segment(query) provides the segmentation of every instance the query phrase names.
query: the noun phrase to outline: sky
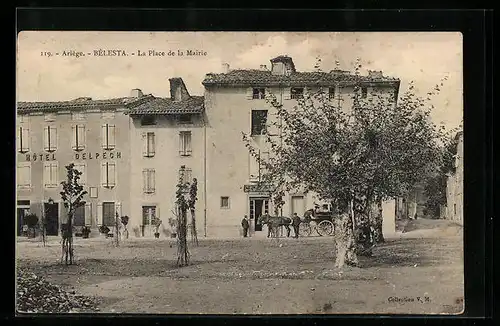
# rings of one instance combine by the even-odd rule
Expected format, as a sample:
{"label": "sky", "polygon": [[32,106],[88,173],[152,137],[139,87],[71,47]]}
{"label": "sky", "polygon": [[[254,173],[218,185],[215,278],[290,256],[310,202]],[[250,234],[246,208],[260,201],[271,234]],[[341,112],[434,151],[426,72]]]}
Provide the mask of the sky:
{"label": "sky", "polygon": [[[17,101],[61,101],[84,97],[100,99],[128,96],[131,89],[138,88],[147,94],[163,97],[170,97],[168,78],[182,77],[191,95],[203,95],[204,88],[201,83],[206,73],[222,73],[222,63],[228,63],[231,69],[258,69],[261,64],[270,67],[270,59],[279,55],[291,56],[298,71],[313,71],[318,55],[322,61],[322,70],[329,71],[339,65],[340,69],[351,70],[357,57],[361,59],[364,75],[369,70],[382,70],[384,75],[401,79],[400,95],[406,91],[410,82],[414,82],[416,93],[425,97],[443,77],[447,77],[440,93],[430,100],[434,107],[432,118],[435,123],[454,128],[461,124],[463,113],[463,93],[462,34],[452,32],[271,32],[121,32],[23,31],[18,35],[17,52]],[[129,56],[61,56],[63,50],[90,53],[100,50],[125,50]],[[148,50],[164,52],[166,56],[148,56]],[[202,56],[186,56],[188,50],[204,52]],[[137,56],[138,51],[145,52],[146,56]],[[167,56],[170,49],[176,56]],[[179,51],[184,52],[185,56],[178,56]]]}

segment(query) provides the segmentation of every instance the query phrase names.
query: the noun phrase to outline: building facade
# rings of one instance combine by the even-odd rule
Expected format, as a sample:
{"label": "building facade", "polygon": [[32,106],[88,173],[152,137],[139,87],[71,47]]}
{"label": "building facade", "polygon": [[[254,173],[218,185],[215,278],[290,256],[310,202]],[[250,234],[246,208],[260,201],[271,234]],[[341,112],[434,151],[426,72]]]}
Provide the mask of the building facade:
{"label": "building facade", "polygon": [[[265,155],[269,154],[264,139],[265,124],[273,119],[273,107],[265,101],[265,94],[271,92],[285,108],[292,108],[306,91],[316,91],[320,87],[328,89],[329,99],[338,103],[347,110],[352,108],[355,85],[360,85],[360,101],[371,101],[373,97],[390,99],[396,105],[400,80],[383,76],[382,72],[370,72],[368,76],[354,75],[347,71],[335,70],[328,72],[298,72],[291,57],[280,56],[271,60],[270,70],[266,66],[253,70],[230,70],[226,64],[223,73],[207,74],[203,82],[205,89],[204,96],[191,96],[181,78],[170,78],[170,98],[162,98],[144,94],[138,89],[133,89],[128,97],[106,100],[95,100],[84,98],[62,102],[18,103],[17,201],[18,229],[22,227],[24,214],[30,211],[47,217],[50,227],[49,235],[57,235],[66,215],[60,199],[60,183],[65,177],[65,166],[73,162],[83,173],[82,180],[88,193],[85,205],[75,215],[75,227],[86,225],[94,229],[90,236],[98,234],[97,228],[101,225],[113,226],[116,214],[129,216],[129,231],[131,236],[152,237],[155,223],[161,221],[160,231],[166,237],[175,231],[175,205],[177,185],[182,174],[182,183],[189,185],[196,179],[198,188],[195,215],[198,236],[219,237],[237,237],[241,231],[240,223],[244,215],[249,215],[252,234],[264,234],[257,220],[260,215],[274,210],[268,191],[259,187],[262,168],[249,153],[242,138],[242,133],[249,134],[254,145]],[[297,212],[300,216],[320,202],[314,193],[287,193],[281,213],[287,217]],[[383,206],[384,228],[389,234],[395,231],[395,202],[385,202]],[[49,205],[50,197],[55,201]]]}
{"label": "building facade", "polygon": [[191,96],[181,78],[170,78],[170,98],[160,98],[151,96],[127,112],[130,117],[130,146],[131,150],[130,171],[130,228],[137,237],[151,237],[154,233],[154,222],[157,218],[162,221],[159,230],[167,237],[176,231],[173,222],[176,218],[176,194],[179,178],[183,178],[182,183],[188,186],[196,179],[198,188],[195,215],[197,219],[196,227],[198,235],[203,236],[205,232],[205,172],[205,131],[204,100],[202,96]]}
{"label": "building facade", "polygon": [[131,93],[130,97],[105,100],[93,100],[89,98],[79,98],[71,101],[55,102],[18,102],[16,127],[17,131],[17,233],[21,232],[24,216],[29,212],[34,213],[40,218],[44,216],[47,224],[46,235],[59,235],[60,225],[66,220],[66,210],[60,198],[61,184],[66,178],[66,166],[72,162],[82,174],[80,181],[87,191],[86,204],[75,211],[74,223],[76,227],[88,226],[94,229],[91,233],[96,234],[98,226],[104,224],[113,225],[115,214],[123,215],[129,212],[130,165],[129,128],[129,119],[123,113],[128,103],[138,100]]}
{"label": "building facade", "polygon": [[463,225],[463,208],[464,204],[463,199],[463,180],[464,168],[463,161],[464,163],[463,133],[461,132],[456,135],[458,141],[457,146],[457,153],[455,159],[455,172],[449,175],[447,181],[447,201],[445,218],[453,221],[460,225]]}
{"label": "building facade", "polygon": [[[368,101],[374,96],[390,99],[396,105],[400,81],[393,78],[384,77],[381,72],[372,72],[367,76],[356,76],[346,71],[334,70],[330,72],[300,72],[296,70],[292,58],[284,56],[271,59],[271,69],[264,66],[257,70],[229,70],[229,66],[225,65],[223,74],[207,74],[203,82],[205,89],[205,102],[207,121],[206,153],[207,169],[207,195],[208,235],[215,236],[237,235],[240,229],[240,221],[244,215],[248,215],[251,222],[251,231],[258,233],[263,230],[257,223],[257,217],[264,213],[273,211],[272,203],[267,192],[257,186],[261,172],[256,160],[250,155],[242,139],[242,133],[250,134],[254,146],[260,150],[263,156],[268,151],[265,147],[262,134],[265,123],[271,121],[274,108],[265,101],[265,94],[273,93],[284,108],[292,108],[307,90],[313,92],[320,87],[328,89],[330,101],[336,101],[347,110],[352,109],[355,84],[361,84],[361,101]],[[297,212],[301,217],[307,209],[313,208],[318,200],[314,193],[288,193],[283,208],[283,214],[289,216]],[[389,215],[394,216],[395,209],[391,208]]]}

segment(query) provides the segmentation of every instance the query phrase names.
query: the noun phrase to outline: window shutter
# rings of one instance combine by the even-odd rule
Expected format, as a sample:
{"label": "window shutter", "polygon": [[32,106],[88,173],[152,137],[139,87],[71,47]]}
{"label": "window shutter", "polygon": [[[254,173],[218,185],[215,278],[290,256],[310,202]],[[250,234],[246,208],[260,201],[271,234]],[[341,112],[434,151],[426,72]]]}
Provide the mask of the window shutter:
{"label": "window shutter", "polygon": [[73,125],[72,128],[72,142],[71,144],[73,149],[75,150],[79,149],[78,148],[77,144],[78,146],[77,136],[78,138],[77,134],[78,130],[76,125]]}
{"label": "window shutter", "polygon": [[143,169],[143,173],[142,171],[143,177],[143,192],[146,193],[147,193],[148,189],[148,182],[147,177],[148,177],[147,173],[147,169]]}
{"label": "window shutter", "polygon": [[31,139],[30,138],[29,129],[25,127],[21,127],[20,132],[21,140],[20,147],[21,152],[28,152],[30,149],[30,143]]}
{"label": "window shutter", "polygon": [[253,88],[249,87],[248,89],[247,87],[246,98],[249,100],[253,99]]}
{"label": "window shutter", "polygon": [[148,139],[149,143],[149,154],[154,156],[155,152],[155,135],[154,133],[150,133],[150,139]]}
{"label": "window shutter", "polygon": [[109,182],[110,186],[114,187],[115,185],[116,187],[116,166],[114,162],[110,162],[108,165]]}
{"label": "window shutter", "polygon": [[122,215],[121,203],[120,202],[116,202],[115,205],[115,216],[116,218],[116,213],[118,213],[118,217],[121,217]]}
{"label": "window shutter", "polygon": [[85,225],[88,226],[92,226],[92,204],[90,203],[86,203],[85,206]]}
{"label": "window shutter", "polygon": [[151,171],[150,169],[150,173],[149,186],[151,191],[154,192],[155,192],[155,171],[153,168]]}
{"label": "window shutter", "polygon": [[50,167],[49,163],[44,163],[43,179],[44,185],[45,187],[49,185],[50,181]]}
{"label": "window shutter", "polygon": [[184,155],[185,154],[184,143],[184,139],[183,141],[184,136],[183,132],[180,132],[179,135],[179,151],[180,155]]}
{"label": "window shutter", "polygon": [[21,142],[22,136],[22,132],[23,128],[21,127],[17,127],[17,148],[18,152],[22,152],[22,140]]}
{"label": "window shutter", "polygon": [[84,149],[86,144],[86,132],[85,125],[78,125],[78,140],[80,149]]}
{"label": "window shutter", "polygon": [[110,149],[114,149],[116,144],[115,143],[115,129],[116,129],[114,125],[108,125],[109,139],[109,145]]}
{"label": "window shutter", "polygon": [[187,132],[185,136],[186,138],[186,152],[189,154],[191,154],[192,151],[191,146],[191,142],[192,144],[191,140],[192,136],[191,132]]}
{"label": "window shutter", "polygon": [[144,132],[142,134],[142,140],[143,156],[146,157],[148,156],[148,143],[147,134],[148,133]]}
{"label": "window shutter", "polygon": [[80,179],[79,181],[81,185],[85,185],[86,183],[86,167],[85,163],[77,163],[79,164],[75,164],[75,168],[80,172],[83,173],[80,175]]}
{"label": "window shutter", "polygon": [[103,124],[105,125],[102,125],[101,139],[102,141],[102,148],[105,149],[107,148],[107,124]]}
{"label": "window shutter", "polygon": [[97,206],[97,210],[96,214],[97,220],[97,226],[99,226],[103,225],[103,207],[102,203],[98,203]]}
{"label": "window shutter", "polygon": [[58,145],[57,136],[57,128],[53,126],[51,127],[50,128],[50,150],[54,150],[53,151],[57,149],[57,143]]}
{"label": "window shutter", "polygon": [[31,178],[31,165],[26,165],[24,169],[24,175],[25,185],[31,187],[32,183]]}
{"label": "window shutter", "polygon": [[103,187],[107,187],[107,165],[106,167],[107,162],[103,162],[101,165],[101,183]]}
{"label": "window shutter", "polygon": [[58,186],[59,182],[59,177],[58,173],[59,173],[58,167],[58,163],[56,162],[52,162],[50,163],[51,169],[51,184],[56,187]]}
{"label": "window shutter", "polygon": [[290,100],[291,98],[291,89],[289,88],[284,88],[283,91],[283,99],[286,100]]}
{"label": "window shutter", "polygon": [[47,151],[49,150],[49,128],[50,127],[46,126],[44,128],[44,135],[43,139],[44,143],[44,150]]}

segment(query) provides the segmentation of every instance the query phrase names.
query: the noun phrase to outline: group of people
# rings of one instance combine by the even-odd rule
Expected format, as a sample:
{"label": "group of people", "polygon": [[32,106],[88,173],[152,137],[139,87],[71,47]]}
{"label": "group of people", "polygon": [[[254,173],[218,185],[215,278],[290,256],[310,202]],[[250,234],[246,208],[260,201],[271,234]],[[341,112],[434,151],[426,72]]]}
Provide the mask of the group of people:
{"label": "group of people", "polygon": [[[291,219],[291,224],[293,228],[294,232],[294,238],[298,238],[299,236],[299,227],[301,222],[301,218],[299,217],[297,213],[294,213]],[[250,223],[247,215],[245,215],[241,222],[241,225],[243,229],[243,237],[248,237],[249,233]],[[269,213],[266,213],[262,216],[263,220],[267,221],[269,217]],[[268,233],[267,237],[271,237],[271,228],[269,224],[268,225]],[[289,236],[290,231],[288,227],[287,226],[288,232],[287,236]]]}

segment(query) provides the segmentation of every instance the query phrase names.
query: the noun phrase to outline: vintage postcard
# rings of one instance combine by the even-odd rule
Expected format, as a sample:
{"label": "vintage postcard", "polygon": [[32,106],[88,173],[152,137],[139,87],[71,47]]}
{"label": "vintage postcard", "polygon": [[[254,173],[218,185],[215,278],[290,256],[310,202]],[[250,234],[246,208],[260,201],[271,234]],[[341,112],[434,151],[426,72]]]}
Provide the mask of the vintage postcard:
{"label": "vintage postcard", "polygon": [[462,37],[460,33],[424,32],[114,32],[22,31],[17,40],[17,86],[16,155],[17,199],[16,222],[16,313],[293,314],[461,314],[464,306],[463,189],[463,138]]}

